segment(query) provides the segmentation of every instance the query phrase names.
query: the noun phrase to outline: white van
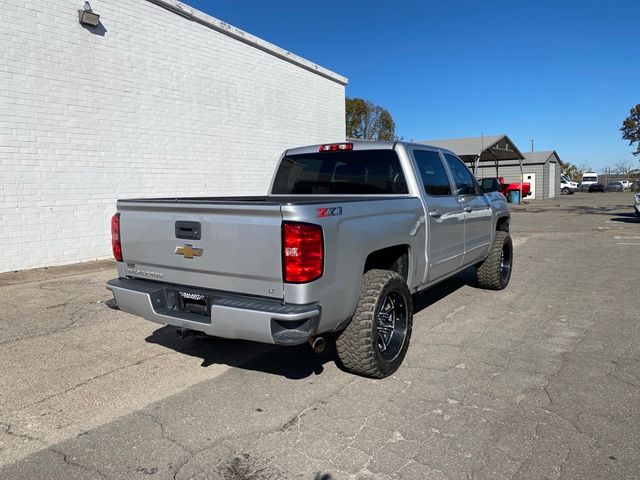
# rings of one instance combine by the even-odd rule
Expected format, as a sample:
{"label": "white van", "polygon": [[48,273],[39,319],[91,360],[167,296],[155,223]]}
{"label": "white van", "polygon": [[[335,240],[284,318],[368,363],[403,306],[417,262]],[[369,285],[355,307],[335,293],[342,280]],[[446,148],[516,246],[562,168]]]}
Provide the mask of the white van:
{"label": "white van", "polygon": [[582,177],[581,183],[583,184],[590,185],[588,184],[598,183],[598,178],[597,173],[593,172],[585,172]]}
{"label": "white van", "polygon": [[594,172],[585,172],[582,177],[582,179],[580,185],[580,190],[587,190],[589,186],[590,185],[598,183],[598,177],[596,173]]}
{"label": "white van", "polygon": [[566,175],[562,174],[561,177],[561,194],[565,195],[572,194],[579,190],[578,183],[574,182]]}

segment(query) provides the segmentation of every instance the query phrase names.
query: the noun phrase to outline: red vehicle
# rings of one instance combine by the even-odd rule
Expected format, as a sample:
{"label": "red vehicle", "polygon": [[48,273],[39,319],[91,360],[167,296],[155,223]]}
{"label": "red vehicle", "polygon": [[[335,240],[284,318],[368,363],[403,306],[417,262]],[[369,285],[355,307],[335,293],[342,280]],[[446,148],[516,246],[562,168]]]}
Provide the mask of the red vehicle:
{"label": "red vehicle", "polygon": [[530,195],[531,191],[530,183],[525,182],[523,183],[518,182],[506,184],[503,177],[494,177],[492,178],[485,178],[480,180],[481,185],[485,191],[498,191],[508,198],[509,198],[509,193],[513,191],[521,191],[521,197],[524,198]]}

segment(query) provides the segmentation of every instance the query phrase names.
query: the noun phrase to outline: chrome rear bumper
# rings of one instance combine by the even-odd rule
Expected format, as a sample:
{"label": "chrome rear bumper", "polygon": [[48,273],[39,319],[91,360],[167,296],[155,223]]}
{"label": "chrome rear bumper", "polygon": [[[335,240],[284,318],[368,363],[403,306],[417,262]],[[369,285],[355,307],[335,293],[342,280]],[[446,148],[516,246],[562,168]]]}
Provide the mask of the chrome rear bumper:
{"label": "chrome rear bumper", "polygon": [[[202,332],[208,335],[225,338],[246,340],[283,345],[295,345],[304,343],[315,333],[320,319],[321,309],[319,305],[287,305],[277,300],[265,299],[142,280],[119,278],[107,281],[107,288],[112,292],[120,310],[160,324],[166,324]],[[200,296],[205,296],[208,300],[208,314],[191,313],[180,308],[180,292],[186,292]]]}

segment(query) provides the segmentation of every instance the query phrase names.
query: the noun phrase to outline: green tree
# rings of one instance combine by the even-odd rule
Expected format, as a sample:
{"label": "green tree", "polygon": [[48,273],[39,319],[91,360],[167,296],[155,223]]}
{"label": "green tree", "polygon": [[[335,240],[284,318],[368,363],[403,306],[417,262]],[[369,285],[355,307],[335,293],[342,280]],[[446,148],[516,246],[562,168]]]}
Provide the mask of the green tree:
{"label": "green tree", "polygon": [[561,168],[564,173],[570,178],[575,181],[580,181],[584,170],[568,162],[567,163],[561,162]]}
{"label": "green tree", "polygon": [[640,104],[637,104],[636,106],[630,109],[630,114],[623,122],[623,126],[619,129],[622,133],[622,139],[628,140],[630,146],[637,142],[637,147],[633,154],[640,157]]}
{"label": "green tree", "polygon": [[347,98],[345,103],[346,123],[346,137],[351,138],[371,140],[391,141],[396,139],[395,130],[395,124],[391,115],[387,110],[380,106],[374,104],[370,101],[359,98]]}

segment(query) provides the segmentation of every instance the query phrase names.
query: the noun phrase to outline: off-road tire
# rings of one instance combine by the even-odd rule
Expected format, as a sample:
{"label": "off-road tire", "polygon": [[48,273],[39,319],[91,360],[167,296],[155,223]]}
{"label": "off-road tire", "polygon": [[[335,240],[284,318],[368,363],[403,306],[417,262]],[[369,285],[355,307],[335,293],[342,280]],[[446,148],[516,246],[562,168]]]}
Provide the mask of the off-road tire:
{"label": "off-road tire", "polygon": [[[398,273],[386,270],[373,269],[364,273],[362,286],[355,312],[349,324],[337,337],[335,342],[338,365],[349,372],[371,378],[383,378],[392,374],[400,367],[408,349],[412,328],[413,306],[410,292],[404,280]],[[403,342],[394,358],[384,358],[378,346],[378,318],[379,310],[387,297],[398,294],[406,309],[406,328]]]}
{"label": "off-road tire", "polygon": [[[513,247],[511,238],[508,232],[502,231],[496,231],[495,238],[488,256],[483,262],[476,267],[478,284],[483,288],[494,290],[502,290],[508,285],[513,267]],[[505,276],[503,258],[503,250],[508,257],[508,271]]]}

